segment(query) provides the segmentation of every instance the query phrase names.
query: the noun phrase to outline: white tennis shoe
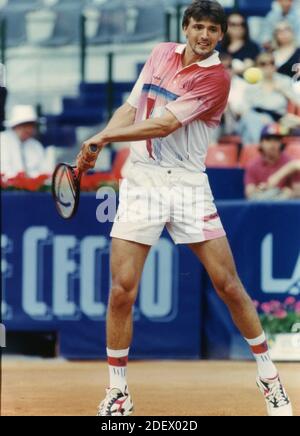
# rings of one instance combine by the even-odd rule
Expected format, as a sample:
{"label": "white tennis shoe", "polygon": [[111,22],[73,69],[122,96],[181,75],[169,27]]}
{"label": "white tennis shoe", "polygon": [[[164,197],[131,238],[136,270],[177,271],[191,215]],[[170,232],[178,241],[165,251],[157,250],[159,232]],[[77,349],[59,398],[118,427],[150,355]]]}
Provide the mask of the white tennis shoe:
{"label": "white tennis shoe", "polygon": [[293,416],[293,412],[291,403],[287,394],[278,376],[274,381],[270,381],[264,380],[259,377],[257,379],[257,385],[264,396],[267,407],[268,416]]}
{"label": "white tennis shoe", "polygon": [[132,414],[133,410],[133,403],[127,387],[127,386],[126,387],[124,392],[116,388],[108,389],[106,391],[106,396],[104,400],[100,404],[98,409],[97,416],[128,416]]}

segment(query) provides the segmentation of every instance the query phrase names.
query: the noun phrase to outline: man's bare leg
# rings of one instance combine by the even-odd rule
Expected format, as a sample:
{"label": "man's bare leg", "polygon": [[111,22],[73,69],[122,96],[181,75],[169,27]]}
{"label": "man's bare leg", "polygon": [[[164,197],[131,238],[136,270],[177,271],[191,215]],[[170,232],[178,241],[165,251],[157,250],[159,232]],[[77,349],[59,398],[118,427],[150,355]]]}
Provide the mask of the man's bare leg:
{"label": "man's bare leg", "polygon": [[98,411],[98,416],[127,416],[132,414],[133,410],[133,403],[127,387],[127,364],[130,344],[131,344],[133,328],[133,321],[132,310],[137,296],[139,284],[146,259],[151,247],[133,242],[113,238],[112,242],[111,255],[112,286],[110,292],[109,302],[107,316],[107,353],[109,369],[109,389],[105,398],[100,404]]}
{"label": "man's bare leg", "polygon": [[190,244],[189,246],[199,259],[205,268],[211,279],[215,289],[218,294],[228,307],[234,322],[244,337],[250,339],[260,336],[263,332],[261,324],[255,308],[252,301],[243,286],[238,276],[230,247],[226,237],[200,243]]}
{"label": "man's bare leg", "polygon": [[140,280],[146,259],[151,247],[149,246],[114,238],[112,241],[111,256],[112,288],[111,286],[107,318],[107,347],[114,350],[125,349],[129,347],[132,339],[133,324],[132,315],[132,309],[136,299]]}
{"label": "man's bare leg", "polygon": [[190,245],[191,249],[201,261],[209,275],[218,294],[228,307],[234,322],[242,334],[246,339],[251,348],[258,365],[258,373],[257,384],[265,399],[269,416],[293,416],[292,407],[289,398],[284,389],[278,376],[278,372],[269,355],[267,342],[259,318],[252,301],[243,286],[238,276],[230,247],[226,237],[209,241]]}

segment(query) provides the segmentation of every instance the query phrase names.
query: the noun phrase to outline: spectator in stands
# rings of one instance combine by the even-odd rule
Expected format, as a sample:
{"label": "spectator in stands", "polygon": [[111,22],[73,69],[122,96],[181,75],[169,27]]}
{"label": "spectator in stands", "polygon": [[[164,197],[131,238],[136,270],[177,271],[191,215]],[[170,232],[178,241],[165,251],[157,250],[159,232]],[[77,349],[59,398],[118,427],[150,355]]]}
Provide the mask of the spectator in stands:
{"label": "spectator in stands", "polygon": [[253,65],[256,58],[260,51],[258,45],[250,39],[248,24],[246,18],[238,12],[233,12],[228,17],[228,31],[219,47],[218,48],[221,53],[226,53],[232,56],[234,63],[234,68],[238,68],[240,72]]}
{"label": "spectator in stands", "polygon": [[[283,138],[284,134],[280,125],[275,123],[264,126],[261,133],[260,149],[261,155],[250,162],[246,168],[245,177],[245,194],[248,199],[264,200],[267,199],[290,199],[300,197],[300,173],[296,174],[295,171],[286,172],[285,176],[274,180],[271,177],[293,160],[284,153]],[[269,185],[269,180],[273,183]]]}
{"label": "spectator in stands", "polygon": [[292,177],[296,178],[295,182],[294,183],[294,188],[296,191],[296,193],[295,197],[300,198],[300,160],[292,160],[287,163],[275,173],[271,176],[269,178],[267,182],[267,185],[268,189],[275,189],[283,181],[287,179]]}
{"label": "spectator in stands", "polygon": [[37,128],[38,117],[33,107],[24,105],[14,106],[12,111],[11,118],[7,123],[8,130],[1,134],[1,173],[7,178],[15,177],[18,173],[24,173],[31,177],[35,177],[49,172],[45,156],[45,151],[41,143],[34,138]]}
{"label": "spectator in stands", "polygon": [[284,20],[290,23],[295,33],[296,37],[298,43],[300,43],[300,11],[299,4],[292,0],[277,0],[274,4],[272,9],[266,17],[264,22],[262,26],[262,34],[261,41],[264,48],[268,49],[272,49],[272,40],[273,34],[277,24]]}
{"label": "spectator in stands", "polygon": [[242,111],[244,106],[245,94],[249,87],[246,81],[237,74],[233,68],[232,61],[233,61],[232,56],[227,53],[220,53],[220,59],[222,63],[231,77],[231,87],[226,110],[224,113],[219,129],[217,131],[216,135],[213,139],[213,143],[218,142],[219,138],[224,135],[234,135],[238,133],[239,129],[239,122]]}
{"label": "spectator in stands", "polygon": [[[293,66],[300,63],[300,50],[299,45],[296,41],[295,34],[291,25],[286,21],[284,21],[277,24],[274,33],[275,51],[273,52],[278,73],[286,75],[290,77],[295,77],[295,70],[293,70]],[[299,24],[300,27],[300,21]]]}
{"label": "spectator in stands", "polygon": [[259,83],[251,86],[245,96],[243,111],[239,127],[242,138],[244,144],[258,144],[260,137],[260,133],[264,125],[269,123],[281,121],[287,113],[289,101],[299,106],[300,102],[300,95],[294,92],[292,79],[276,72],[275,60],[272,53],[261,53],[257,59],[257,66],[263,70],[264,79]]}

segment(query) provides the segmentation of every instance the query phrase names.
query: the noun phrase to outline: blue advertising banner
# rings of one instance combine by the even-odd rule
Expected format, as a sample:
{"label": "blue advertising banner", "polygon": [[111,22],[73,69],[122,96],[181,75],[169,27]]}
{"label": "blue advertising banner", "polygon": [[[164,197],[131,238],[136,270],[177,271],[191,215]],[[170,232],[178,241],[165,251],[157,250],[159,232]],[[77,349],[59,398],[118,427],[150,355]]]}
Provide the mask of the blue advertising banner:
{"label": "blue advertising banner", "polygon": [[[242,281],[250,295],[256,302],[264,323],[265,330],[270,333],[278,333],[293,324],[294,319],[300,319],[300,201],[278,202],[252,202],[226,201],[218,203],[219,211],[237,264],[237,268]],[[238,358],[250,356],[249,349],[233,324],[226,307],[216,295],[211,283],[207,280],[205,296],[206,301],[205,305],[206,309],[203,313],[204,329],[204,341],[205,357],[212,358]],[[298,337],[298,354],[300,358],[300,343]],[[292,303],[286,305],[287,300]]]}
{"label": "blue advertising banner", "polygon": [[[64,221],[57,215],[50,195],[43,193],[18,193],[10,192],[2,194],[2,229],[2,273],[3,295],[2,316],[8,330],[47,331],[58,331],[60,340],[60,355],[70,358],[96,358],[105,356],[105,320],[110,282],[109,263],[110,240],[109,235],[111,223],[100,224],[96,219],[96,211],[98,204],[95,194],[83,194],[78,215],[72,221]],[[187,253],[187,248],[174,246],[166,233],[151,251],[146,264],[134,313],[135,323],[135,331],[131,357],[142,358],[195,358],[200,357],[201,341],[201,323],[200,308],[202,268],[197,259]]]}
{"label": "blue advertising banner", "polygon": [[[96,210],[99,203],[94,194],[83,194],[78,214],[72,221],[64,221],[56,214],[50,194],[6,192],[2,194],[2,281],[3,295],[2,316],[7,329],[17,331],[58,331],[60,355],[70,358],[96,358],[105,356],[105,320],[110,283],[109,262],[111,223],[100,224],[96,219]],[[131,356],[137,358],[234,358],[249,357],[248,348],[233,324],[227,309],[217,296],[200,264],[188,248],[174,245],[165,231],[159,242],[152,250],[146,264],[137,301],[134,310],[135,328]],[[289,299],[297,312],[300,308],[300,202],[267,202],[225,201],[217,203],[218,209],[228,236],[242,281],[253,299],[257,301],[267,314],[269,310],[277,318],[283,318],[284,312],[278,305]]]}

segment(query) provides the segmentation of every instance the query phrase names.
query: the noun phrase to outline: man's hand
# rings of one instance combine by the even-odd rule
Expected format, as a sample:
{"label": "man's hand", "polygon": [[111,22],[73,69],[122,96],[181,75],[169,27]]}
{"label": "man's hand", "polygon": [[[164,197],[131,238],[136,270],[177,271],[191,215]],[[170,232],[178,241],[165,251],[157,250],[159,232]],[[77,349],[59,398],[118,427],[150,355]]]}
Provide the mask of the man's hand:
{"label": "man's hand", "polygon": [[104,147],[105,143],[101,134],[98,134],[84,142],[78,155],[76,161],[77,167],[80,173],[86,172],[88,170],[94,168],[99,154],[103,147]]}
{"label": "man's hand", "polygon": [[264,182],[260,183],[257,187],[257,191],[260,192],[266,191],[268,188],[268,187],[267,183]]}

